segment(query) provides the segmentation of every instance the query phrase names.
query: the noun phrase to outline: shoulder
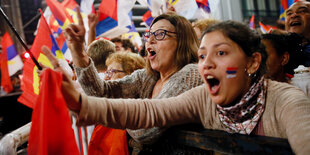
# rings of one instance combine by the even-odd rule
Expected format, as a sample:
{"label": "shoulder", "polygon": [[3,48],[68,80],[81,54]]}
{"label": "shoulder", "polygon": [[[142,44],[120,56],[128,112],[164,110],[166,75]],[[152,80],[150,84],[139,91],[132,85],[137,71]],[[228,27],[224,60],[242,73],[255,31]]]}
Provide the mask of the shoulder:
{"label": "shoulder", "polygon": [[267,97],[267,102],[271,102],[277,106],[284,107],[282,106],[301,104],[310,104],[309,102],[310,102],[309,98],[307,97],[303,91],[296,87],[290,84],[281,82],[273,81],[268,79]]}

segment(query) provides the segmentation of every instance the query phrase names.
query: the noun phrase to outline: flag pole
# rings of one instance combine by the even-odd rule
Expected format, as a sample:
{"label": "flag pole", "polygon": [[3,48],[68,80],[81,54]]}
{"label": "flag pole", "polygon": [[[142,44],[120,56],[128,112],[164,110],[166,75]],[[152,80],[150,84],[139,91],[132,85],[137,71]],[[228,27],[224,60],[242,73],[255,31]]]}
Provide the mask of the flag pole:
{"label": "flag pole", "polygon": [[7,16],[4,12],[1,6],[0,9],[1,15],[2,15],[9,26],[14,33],[15,35],[18,39],[22,45],[29,54],[32,60],[35,64],[39,70],[42,70],[42,68],[39,64],[37,60],[36,60],[34,56],[31,52],[29,48],[27,46],[25,42],[20,36],[13,25],[12,24]]}

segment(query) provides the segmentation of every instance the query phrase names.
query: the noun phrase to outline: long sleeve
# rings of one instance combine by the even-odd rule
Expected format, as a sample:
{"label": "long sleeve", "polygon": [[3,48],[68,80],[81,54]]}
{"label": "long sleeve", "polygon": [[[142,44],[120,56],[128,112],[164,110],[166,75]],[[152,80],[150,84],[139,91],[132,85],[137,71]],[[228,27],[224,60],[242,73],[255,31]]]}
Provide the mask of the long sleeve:
{"label": "long sleeve", "polygon": [[87,125],[97,123],[101,124],[108,127],[124,129],[126,128],[133,129],[146,128],[150,128],[155,126],[160,127],[168,126],[185,123],[192,122],[201,122],[200,117],[200,111],[202,108],[204,103],[201,102],[201,97],[203,96],[199,93],[203,89],[203,85],[192,89],[176,97],[169,98],[165,99],[110,99],[94,97],[82,95],[82,107],[79,116],[78,123],[81,125]]}
{"label": "long sleeve", "polygon": [[[170,77],[168,82],[165,84],[163,88],[160,92],[155,98],[157,99],[173,97],[183,93],[189,90],[202,84],[203,84],[203,81],[200,76],[198,70],[197,64],[188,64],[181,69]],[[150,144],[154,143],[167,128],[167,127],[162,128],[156,127],[148,129],[141,129],[133,130],[127,129],[128,134],[135,140],[138,142],[145,144]]]}
{"label": "long sleeve", "polygon": [[95,96],[99,97],[118,98],[138,98],[141,96],[145,96],[140,92],[145,92],[144,89],[150,89],[148,85],[143,85],[144,82],[147,81],[150,83],[155,83],[153,78],[147,76],[144,69],[135,71],[135,72],[130,75],[126,76],[121,79],[113,81],[105,81],[101,79],[98,75],[97,71],[92,60],[90,59],[91,61],[89,66],[85,68],[75,68],[77,73],[79,84],[80,82],[81,86],[87,95]]}
{"label": "long sleeve", "polygon": [[288,84],[273,81],[269,81],[268,91],[267,98],[267,102],[265,114],[263,124],[266,136],[278,137],[287,138],[293,150],[297,154],[309,154],[310,150],[310,99],[299,89],[295,87]]}

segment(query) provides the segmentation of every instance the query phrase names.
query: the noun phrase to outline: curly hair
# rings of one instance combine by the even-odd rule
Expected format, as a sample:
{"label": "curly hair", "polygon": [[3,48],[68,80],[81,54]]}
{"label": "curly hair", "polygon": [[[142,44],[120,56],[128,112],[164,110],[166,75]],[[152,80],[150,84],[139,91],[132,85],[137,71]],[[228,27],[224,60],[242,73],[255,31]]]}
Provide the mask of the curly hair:
{"label": "curly hair", "polygon": [[110,55],[106,61],[106,65],[108,66],[114,62],[116,62],[122,65],[122,67],[126,74],[128,75],[135,71],[135,70],[144,68],[145,67],[145,63],[144,59],[140,56],[138,54],[134,53],[117,52]]}

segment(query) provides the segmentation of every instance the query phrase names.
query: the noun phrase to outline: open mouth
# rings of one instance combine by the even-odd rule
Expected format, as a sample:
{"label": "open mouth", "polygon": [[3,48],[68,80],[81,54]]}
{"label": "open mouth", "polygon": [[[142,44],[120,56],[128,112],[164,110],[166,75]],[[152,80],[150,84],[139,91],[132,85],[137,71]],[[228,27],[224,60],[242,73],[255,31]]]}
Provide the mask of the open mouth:
{"label": "open mouth", "polygon": [[220,81],[218,79],[211,75],[208,75],[206,78],[206,82],[208,83],[209,89],[209,90],[212,95],[217,93],[219,90]]}
{"label": "open mouth", "polygon": [[295,21],[296,22],[292,22],[291,21],[290,26],[300,26],[301,24],[301,22]]}
{"label": "open mouth", "polygon": [[152,50],[150,51],[149,52],[150,56],[152,56],[156,55],[156,52]]}

